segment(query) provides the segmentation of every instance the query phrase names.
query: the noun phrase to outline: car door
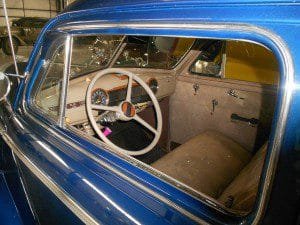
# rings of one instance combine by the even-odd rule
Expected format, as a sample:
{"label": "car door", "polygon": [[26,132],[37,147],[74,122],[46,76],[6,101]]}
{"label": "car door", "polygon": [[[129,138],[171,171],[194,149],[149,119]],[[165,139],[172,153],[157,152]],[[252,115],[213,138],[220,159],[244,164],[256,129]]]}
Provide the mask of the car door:
{"label": "car door", "polygon": [[[189,194],[179,186],[173,185],[165,182],[157,176],[149,173],[145,167],[137,167],[137,162],[131,159],[108,150],[106,146],[92,141],[83,135],[79,135],[70,129],[66,129],[59,121],[63,119],[53,120],[53,111],[60,107],[51,108],[51,113],[41,111],[31,97],[34,85],[41,75],[42,69],[47,69],[48,59],[44,53],[39,54],[36,49],[33,55],[37,57],[37,62],[33,69],[34,71],[28,79],[24,98],[19,96],[23,101],[24,105],[18,105],[12,118],[8,134],[14,140],[17,156],[29,170],[28,171],[40,180],[42,185],[50,191],[59,203],[63,203],[71,213],[86,223],[139,224],[145,223],[152,224],[166,224],[170,223],[179,224],[190,224],[211,222],[215,224],[228,223],[238,224],[244,221],[251,222],[256,215],[256,211],[246,217],[235,217],[215,207],[211,207],[213,203],[205,199],[200,200]],[[170,25],[174,28],[169,30],[157,24],[147,27],[147,23],[140,29],[135,27],[133,32],[151,36],[155,32],[164,34],[195,36],[195,33],[176,24]],[[116,27],[102,26],[99,32],[126,33],[130,24],[124,28],[120,24]],[[238,38],[244,38],[254,39],[256,30],[252,35],[233,28],[232,33]],[[206,32],[205,35],[214,37],[218,35],[224,38],[225,28],[220,26],[216,33]],[[54,204],[48,204],[48,196],[45,196],[46,204],[42,204],[51,209],[43,211],[46,219],[52,209],[56,208]],[[49,50],[51,39],[37,46],[43,45],[43,52]],[[69,222],[61,215],[56,224]],[[261,41],[267,41],[259,36]],[[99,12],[98,17],[104,16]],[[32,196],[37,193],[33,190]],[[68,41],[64,46],[69,46]],[[54,44],[53,50],[57,49]],[[41,195],[43,200],[43,190]],[[157,29],[154,31],[153,26]]]}
{"label": "car door", "polygon": [[[158,224],[194,224],[195,220],[180,206],[174,206],[162,191],[157,191],[148,180],[155,178],[154,182],[163,182],[111,152],[106,150],[105,146],[94,143],[67,130],[60,124],[61,118],[61,100],[66,90],[66,83],[69,75],[65,69],[69,52],[65,46],[69,46],[71,37],[54,32],[53,36],[49,33],[43,43],[43,47],[36,62],[32,75],[27,85],[25,94],[26,104],[24,108],[21,104],[18,111],[9,110],[5,113],[6,123],[10,124],[5,135],[6,139],[16,156],[30,203],[40,224]],[[49,92],[41,94],[40,90],[44,90],[50,85],[54,88]],[[172,190],[181,194],[181,199],[186,195],[173,187]],[[50,76],[52,82],[47,81]]]}

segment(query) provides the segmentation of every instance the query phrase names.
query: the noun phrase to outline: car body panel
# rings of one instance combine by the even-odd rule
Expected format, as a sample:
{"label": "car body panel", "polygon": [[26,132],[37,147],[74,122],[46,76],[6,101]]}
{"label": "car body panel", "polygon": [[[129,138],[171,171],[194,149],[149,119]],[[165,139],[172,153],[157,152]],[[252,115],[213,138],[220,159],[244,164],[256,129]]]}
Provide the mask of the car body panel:
{"label": "car body panel", "polygon": [[6,210],[1,210],[1,213],[0,218],[2,218],[2,223],[4,220],[4,223],[9,224],[22,224],[22,221],[20,217],[14,204],[14,201],[12,197],[11,196],[9,189],[6,185],[6,182],[4,177],[2,173],[1,172],[0,179],[0,187],[1,199],[0,207]]}
{"label": "car body panel", "polygon": [[[92,220],[108,224],[122,223],[127,224],[185,224],[204,223],[203,219],[214,224],[248,224],[261,220],[266,224],[295,222],[298,206],[296,192],[297,173],[295,165],[299,164],[295,149],[298,133],[300,98],[299,86],[300,76],[300,68],[298,63],[300,59],[300,49],[296,37],[300,35],[298,27],[300,19],[297,7],[299,3],[287,1],[235,1],[230,1],[133,1],[129,2],[111,1],[79,1],[70,6],[65,12],[49,22],[40,35],[31,56],[26,70],[29,77],[21,82],[14,104],[15,114],[7,133],[21,152],[25,155],[66,192],[66,196],[76,200],[77,204],[89,212]],[[266,209],[263,219],[256,216],[256,211],[243,218],[223,214],[188,194],[156,177],[144,170],[135,166],[134,162],[130,163],[122,157],[106,150],[104,146],[93,143],[69,130],[62,129],[34,109],[29,107],[32,86],[42,64],[39,54],[41,46],[45,49],[50,46],[42,45],[48,31],[58,29],[62,32],[69,32],[67,27],[71,25],[70,33],[90,33],[97,32],[113,34],[158,35],[247,40],[263,44],[274,52],[278,60],[282,76],[280,81],[281,85],[273,126],[281,128],[272,132],[271,145],[276,151],[267,153],[267,162],[271,174],[264,169],[263,175],[267,175],[268,183],[275,176],[268,206],[260,205],[257,215],[262,215],[265,207]],[[75,29],[77,24],[90,25],[90,30]],[[259,195],[265,197],[268,187],[261,187]],[[286,122],[283,126],[279,126],[282,122]],[[8,111],[5,116],[9,117]]]}

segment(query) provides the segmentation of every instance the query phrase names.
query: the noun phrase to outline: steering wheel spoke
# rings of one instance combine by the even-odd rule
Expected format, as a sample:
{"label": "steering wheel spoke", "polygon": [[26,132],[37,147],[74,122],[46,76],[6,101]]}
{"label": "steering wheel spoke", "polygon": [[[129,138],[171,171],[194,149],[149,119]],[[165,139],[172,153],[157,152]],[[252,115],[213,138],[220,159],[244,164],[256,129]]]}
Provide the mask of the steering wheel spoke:
{"label": "steering wheel spoke", "polygon": [[128,76],[128,84],[127,88],[126,101],[131,102],[132,90],[132,86],[133,80],[132,76]]}
{"label": "steering wheel spoke", "polygon": [[149,130],[156,135],[158,134],[158,131],[154,128],[152,126],[139,116],[137,115],[135,115],[134,117],[134,121],[135,120],[139,123],[145,127]]}
{"label": "steering wheel spoke", "polygon": [[119,112],[119,107],[115,106],[111,106],[99,105],[92,104],[91,107],[92,109],[96,110],[111,111],[115,112]]}

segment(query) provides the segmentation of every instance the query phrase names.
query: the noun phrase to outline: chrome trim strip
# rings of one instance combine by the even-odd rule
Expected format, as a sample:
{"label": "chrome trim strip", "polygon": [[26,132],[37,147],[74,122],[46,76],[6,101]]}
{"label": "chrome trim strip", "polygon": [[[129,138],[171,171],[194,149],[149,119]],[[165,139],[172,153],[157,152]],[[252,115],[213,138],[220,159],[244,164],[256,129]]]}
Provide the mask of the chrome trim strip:
{"label": "chrome trim strip", "polygon": [[41,182],[55,194],[57,198],[61,200],[83,223],[88,224],[94,224],[96,225],[101,224],[91,215],[80,205],[60,187],[48,176],[47,176],[45,172],[39,169],[39,167],[32,162],[14,143],[12,139],[7,135],[9,134],[4,134],[2,137],[11,149],[13,152],[24,164]]}
{"label": "chrome trim strip", "polygon": [[[35,221],[38,221],[39,224],[39,219],[35,210],[32,202],[29,197],[25,184],[25,182],[23,180],[23,174],[20,168],[19,163],[16,158],[16,156],[14,152],[10,146],[14,162],[16,165],[22,187],[23,190],[25,194],[26,199],[28,202],[29,207],[33,215]],[[16,122],[17,123],[21,125],[19,120],[16,119],[16,117],[12,117]],[[4,134],[1,134],[1,135],[3,138],[4,141]],[[13,115],[14,115],[13,111],[12,114]]]}
{"label": "chrome trim strip", "polygon": [[70,69],[72,53],[73,39],[73,37],[69,35],[66,37],[65,44],[65,49],[64,68],[63,74],[62,89],[61,87],[62,92],[60,98],[60,106],[59,111],[60,109],[59,116],[59,121],[58,123],[60,127],[64,127],[65,118],[65,114],[66,108],[65,109],[66,102],[69,79]]}
{"label": "chrome trim strip", "polygon": [[4,73],[0,72],[0,77],[1,77],[0,81],[2,82],[2,75],[3,77],[3,81],[5,78],[5,80],[7,84],[7,88],[6,93],[2,96],[0,96],[0,102],[5,101],[3,102],[7,101],[7,97],[9,94],[11,90],[11,83],[8,77],[7,76],[6,77]]}
{"label": "chrome trim strip", "polygon": [[[267,171],[262,190],[261,197],[258,204],[258,210],[254,219],[253,224],[258,224],[265,210],[266,204],[271,187],[272,182],[277,163],[282,140],[284,134],[287,118],[294,89],[294,72],[293,61],[287,46],[281,38],[272,32],[259,27],[245,24],[222,24],[208,23],[202,24],[196,23],[192,24],[160,23],[156,22],[138,23],[134,23],[130,22],[126,23],[103,23],[103,21],[98,21],[97,23],[84,25],[77,23],[71,23],[57,28],[58,30],[67,31],[75,30],[94,29],[120,28],[143,29],[181,29],[190,30],[188,29],[207,30],[211,31],[213,30],[218,31],[222,30],[227,31],[250,32],[261,35],[266,39],[271,40],[275,45],[279,51],[283,68],[283,72],[282,74],[285,85],[283,88],[284,90],[282,97],[282,103],[279,107],[279,115],[275,130],[273,142],[269,142],[268,151],[271,151],[269,164],[267,166]],[[254,42],[247,39],[236,39],[241,41]],[[202,221],[199,223],[206,223],[199,218],[196,217],[197,221]],[[139,185],[145,189],[148,189],[140,184]],[[83,149],[83,152],[90,154]],[[112,168],[109,164],[107,168]],[[92,154],[90,157],[95,158]],[[191,215],[194,219],[196,216]],[[165,200],[169,203],[169,199]],[[26,108],[23,109],[26,113]],[[35,119],[40,125],[40,122]],[[254,43],[262,45],[261,43]]]}

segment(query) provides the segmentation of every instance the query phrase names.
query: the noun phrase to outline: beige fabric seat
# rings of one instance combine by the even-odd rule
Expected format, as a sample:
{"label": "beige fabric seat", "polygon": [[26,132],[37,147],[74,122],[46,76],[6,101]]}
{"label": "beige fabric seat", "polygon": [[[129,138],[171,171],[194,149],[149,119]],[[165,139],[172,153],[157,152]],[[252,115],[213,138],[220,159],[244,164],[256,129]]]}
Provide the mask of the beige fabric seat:
{"label": "beige fabric seat", "polygon": [[265,143],[238,175],[223,192],[219,197],[218,200],[224,205],[235,210],[247,212],[251,210],[256,199],[257,192],[262,170],[264,164],[267,147],[267,143]]}
{"label": "beige fabric seat", "polygon": [[254,202],[258,185],[260,173],[263,164],[265,152],[260,150],[251,161],[251,154],[237,143],[220,133],[212,131],[207,131],[191,139],[168,154],[152,164],[153,167],[191,187],[209,196],[219,200],[224,205],[233,209],[244,210]]}

